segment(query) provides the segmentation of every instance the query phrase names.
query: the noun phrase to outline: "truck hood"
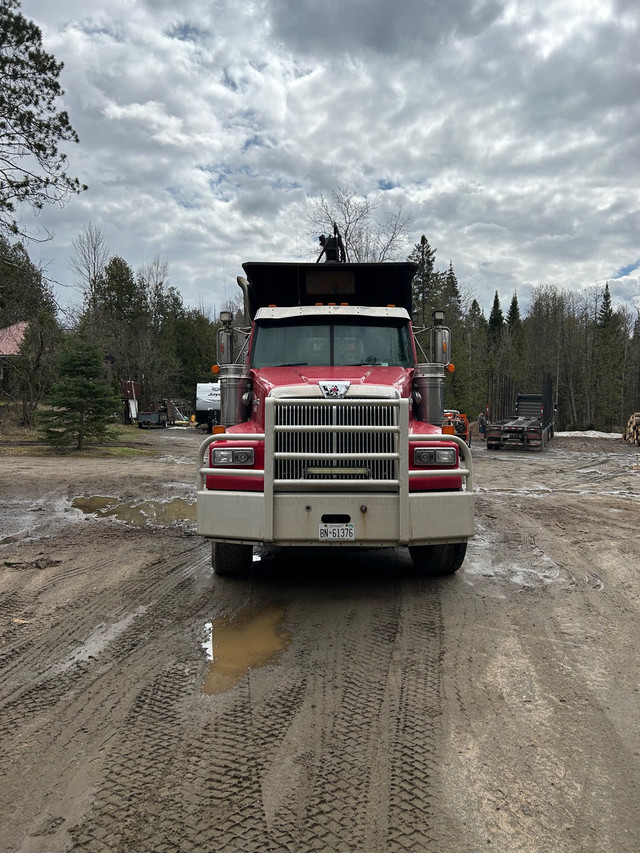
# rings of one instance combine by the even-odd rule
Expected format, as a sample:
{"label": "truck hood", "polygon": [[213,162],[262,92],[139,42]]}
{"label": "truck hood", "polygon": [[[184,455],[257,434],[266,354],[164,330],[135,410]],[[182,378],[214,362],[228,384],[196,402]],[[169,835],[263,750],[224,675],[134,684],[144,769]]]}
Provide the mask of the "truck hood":
{"label": "truck hood", "polygon": [[265,396],[269,395],[293,397],[323,397],[319,381],[349,382],[349,387],[345,397],[360,397],[364,396],[379,397],[406,397],[410,392],[413,373],[413,368],[373,366],[354,366],[314,367],[304,365],[263,368],[251,371],[255,385],[261,387]]}

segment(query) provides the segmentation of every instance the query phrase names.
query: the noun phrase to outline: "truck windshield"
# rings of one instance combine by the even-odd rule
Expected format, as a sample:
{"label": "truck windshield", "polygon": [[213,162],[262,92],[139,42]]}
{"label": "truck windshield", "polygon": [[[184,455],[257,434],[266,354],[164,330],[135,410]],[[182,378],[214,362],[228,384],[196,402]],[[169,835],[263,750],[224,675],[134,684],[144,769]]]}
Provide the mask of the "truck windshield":
{"label": "truck windshield", "polygon": [[413,356],[410,344],[408,323],[401,320],[363,318],[361,323],[351,317],[327,321],[323,318],[317,321],[297,318],[284,320],[262,320],[256,326],[250,358],[250,365],[255,368],[292,365],[327,366],[341,365],[346,366],[365,365],[413,367]]}

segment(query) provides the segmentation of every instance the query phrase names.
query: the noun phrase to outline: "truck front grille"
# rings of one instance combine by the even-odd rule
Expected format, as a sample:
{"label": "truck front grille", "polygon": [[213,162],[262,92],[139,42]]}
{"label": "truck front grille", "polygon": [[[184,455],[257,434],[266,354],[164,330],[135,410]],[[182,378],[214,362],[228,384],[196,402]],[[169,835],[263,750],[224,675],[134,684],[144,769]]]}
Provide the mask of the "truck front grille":
{"label": "truck front grille", "polygon": [[[397,459],[372,459],[371,454],[396,454],[398,443],[397,425],[398,407],[388,403],[362,403],[350,400],[317,400],[310,404],[278,399],[275,409],[275,451],[285,456],[275,459],[275,478],[286,480],[394,480],[398,478]],[[303,454],[303,458],[286,458],[291,454]]]}

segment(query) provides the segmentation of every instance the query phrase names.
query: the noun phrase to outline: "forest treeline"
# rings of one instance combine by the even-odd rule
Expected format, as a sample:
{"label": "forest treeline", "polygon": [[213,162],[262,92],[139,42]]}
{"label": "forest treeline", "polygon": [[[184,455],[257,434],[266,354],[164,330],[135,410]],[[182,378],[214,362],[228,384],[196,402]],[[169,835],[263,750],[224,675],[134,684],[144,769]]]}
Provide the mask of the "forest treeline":
{"label": "forest treeline", "polygon": [[[550,284],[535,286],[527,310],[522,314],[515,292],[505,314],[496,291],[489,317],[485,316],[476,299],[463,299],[452,264],[443,272],[435,268],[435,252],[424,235],[409,256],[419,266],[414,281],[414,324],[429,325],[432,310],[445,310],[447,325],[452,329],[454,373],[448,379],[444,403],[475,418],[490,398],[490,389],[497,378],[509,378],[515,388],[525,393],[541,393],[545,374],[552,378],[558,430],[592,429],[621,432],[631,412],[640,410],[640,312],[622,308],[613,309],[609,283],[579,291],[562,289]],[[428,342],[427,332],[417,336]]]}
{"label": "forest treeline", "polygon": [[[640,315],[625,308],[613,308],[609,284],[579,292],[564,290],[550,284],[536,286],[525,312],[521,312],[516,293],[504,312],[497,291],[488,318],[475,298],[469,298],[460,287],[452,264],[445,270],[436,269],[436,252],[424,235],[408,257],[418,265],[413,288],[413,315],[420,360],[429,360],[429,329],[433,310],[443,310],[452,333],[454,372],[446,377],[445,404],[475,417],[487,404],[489,390],[496,377],[508,377],[519,390],[529,393],[541,391],[544,374],[553,379],[557,428],[621,431],[632,411],[640,411]],[[115,387],[119,379],[141,382],[143,403],[164,397],[178,401],[188,410],[194,403],[196,383],[211,380],[211,365],[215,361],[218,321],[207,310],[185,307],[179,289],[169,284],[167,262],[157,259],[135,271],[125,259],[109,254],[100,231],[89,225],[75,241],[71,264],[77,276],[81,305],[61,317],[50,283],[31,261],[23,245],[0,236],[0,329],[25,320],[29,326],[18,356],[13,359],[2,394],[19,405],[23,423],[32,425],[58,378],[61,346],[77,335],[98,343],[104,353],[106,370]],[[239,302],[221,307],[239,310]]]}
{"label": "forest treeline", "polygon": [[206,310],[186,307],[179,290],[169,284],[167,262],[157,259],[136,271],[121,257],[109,255],[100,232],[89,226],[75,242],[71,263],[77,275],[81,304],[61,315],[50,282],[32,262],[21,242],[12,245],[0,234],[0,329],[21,321],[28,321],[28,329],[17,357],[12,359],[2,391],[5,398],[19,405],[23,424],[33,426],[37,419],[37,410],[46,401],[58,377],[63,346],[68,340],[87,338],[100,346],[104,355],[105,369],[116,391],[120,380],[139,382],[142,388],[141,403],[146,404],[163,397],[181,401],[187,411],[195,404],[195,383],[211,380],[211,368],[216,356],[217,323]]}

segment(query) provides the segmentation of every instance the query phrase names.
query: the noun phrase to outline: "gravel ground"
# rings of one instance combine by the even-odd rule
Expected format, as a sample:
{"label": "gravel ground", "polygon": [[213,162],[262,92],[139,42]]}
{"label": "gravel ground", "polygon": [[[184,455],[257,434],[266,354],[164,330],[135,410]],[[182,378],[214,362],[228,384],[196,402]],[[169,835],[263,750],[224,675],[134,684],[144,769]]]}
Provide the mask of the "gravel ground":
{"label": "gravel ground", "polygon": [[212,851],[328,851],[474,853],[482,849],[536,853],[631,853],[640,849],[640,687],[638,677],[640,586],[640,452],[618,440],[585,435],[557,436],[543,453],[489,452],[474,440],[477,531],[462,569],[450,579],[419,578],[404,549],[273,551],[256,554],[253,573],[245,579],[218,579],[211,574],[209,546],[194,534],[194,464],[202,435],[186,428],[145,433],[139,457],[99,459],[22,455],[23,447],[0,440],[0,720],[0,849],[9,853]]}

